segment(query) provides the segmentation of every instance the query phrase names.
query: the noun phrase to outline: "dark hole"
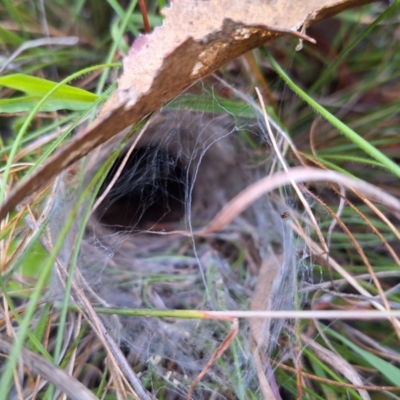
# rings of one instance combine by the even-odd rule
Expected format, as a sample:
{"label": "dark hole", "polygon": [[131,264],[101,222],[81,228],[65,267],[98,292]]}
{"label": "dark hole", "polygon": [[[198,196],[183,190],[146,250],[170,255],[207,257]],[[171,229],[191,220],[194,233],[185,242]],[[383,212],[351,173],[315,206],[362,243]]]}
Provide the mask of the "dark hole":
{"label": "dark hole", "polygon": [[[100,222],[116,230],[124,230],[137,231],[149,229],[166,229],[169,224],[179,222],[185,215],[185,199],[189,182],[188,174],[181,164],[178,158],[170,154],[163,149],[155,146],[140,147],[134,151],[113,187],[104,200],[98,210],[98,215]],[[122,155],[116,161],[105,180],[98,194],[101,195],[107,187],[120,166],[124,156]]]}

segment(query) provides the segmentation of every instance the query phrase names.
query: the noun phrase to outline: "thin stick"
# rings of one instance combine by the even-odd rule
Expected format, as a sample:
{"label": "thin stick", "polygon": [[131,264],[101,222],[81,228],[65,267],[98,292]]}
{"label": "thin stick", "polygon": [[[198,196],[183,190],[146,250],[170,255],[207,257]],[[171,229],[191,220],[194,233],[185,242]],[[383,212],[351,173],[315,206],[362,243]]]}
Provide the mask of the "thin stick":
{"label": "thin stick", "polygon": [[[231,311],[184,310],[133,309],[125,308],[110,308],[92,307],[96,313],[106,315],[113,315],[139,317],[155,317],[168,318],[191,319],[210,319],[232,321],[233,318],[254,318],[277,319],[321,319],[334,320],[339,319],[362,320],[386,320],[392,318],[400,318],[400,310],[395,310],[387,311],[378,303],[376,303],[374,297],[371,297],[368,292],[360,286],[356,287],[364,295],[371,298],[370,301],[380,310],[361,310],[355,306],[353,310],[285,310],[273,311],[269,310],[265,311],[263,310],[241,311],[242,310]],[[83,309],[79,307],[71,305],[69,309],[78,311]],[[315,252],[321,252],[315,243]]]}
{"label": "thin stick", "polygon": [[150,31],[151,31],[147,13],[146,5],[145,4],[145,0],[140,0],[138,1],[140,10],[142,15],[143,20],[144,28],[145,33],[150,33]]}
{"label": "thin stick", "polygon": [[191,400],[192,398],[193,392],[195,388],[201,380],[209,370],[214,362],[220,357],[229,346],[238,334],[239,327],[239,323],[237,318],[232,318],[232,324],[230,332],[221,344],[215,351],[198,376],[194,382],[190,385],[187,397],[187,400]]}

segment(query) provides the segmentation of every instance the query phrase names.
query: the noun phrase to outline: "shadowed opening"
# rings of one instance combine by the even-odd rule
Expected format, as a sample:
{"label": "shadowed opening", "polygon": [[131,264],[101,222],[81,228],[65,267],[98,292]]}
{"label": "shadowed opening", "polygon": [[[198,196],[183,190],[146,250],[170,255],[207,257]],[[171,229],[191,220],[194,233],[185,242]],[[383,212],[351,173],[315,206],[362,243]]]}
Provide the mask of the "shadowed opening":
{"label": "shadowed opening", "polygon": [[[113,187],[104,200],[98,210],[98,215],[100,222],[117,231],[126,230],[134,231],[151,229],[156,230],[166,229],[169,224],[180,222],[185,215],[185,200],[190,181],[188,174],[178,158],[165,150],[156,146],[148,146],[139,148],[134,151]],[[100,190],[99,195],[106,189],[122,162],[125,155],[121,155],[116,161],[111,169]]]}

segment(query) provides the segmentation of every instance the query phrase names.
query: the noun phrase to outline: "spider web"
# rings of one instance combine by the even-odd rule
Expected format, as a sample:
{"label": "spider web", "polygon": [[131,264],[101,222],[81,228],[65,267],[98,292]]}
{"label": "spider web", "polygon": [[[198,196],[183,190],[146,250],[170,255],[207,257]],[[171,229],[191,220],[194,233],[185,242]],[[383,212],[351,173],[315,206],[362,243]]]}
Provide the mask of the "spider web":
{"label": "spider web", "polygon": [[[282,264],[273,286],[269,309],[293,309],[297,291],[296,246],[291,229],[281,215],[291,209],[285,200],[289,189],[262,197],[222,231],[205,236],[196,235],[232,198],[251,184],[273,172],[276,167],[275,157],[269,145],[265,127],[251,99],[243,100],[246,96],[229,101],[218,95],[223,86],[201,83],[152,116],[148,127],[127,158],[135,136],[125,146],[103,181],[97,197],[104,196],[98,208],[92,213],[79,254],[78,267],[93,291],[110,306],[136,308],[229,310],[248,310],[262,261],[278,253]],[[164,380],[168,390],[178,398],[185,397],[188,388],[227,334],[227,326],[217,321],[196,321],[150,318],[122,317],[118,326],[104,319],[125,350],[132,365],[140,363],[143,379],[152,381],[154,374]],[[196,399],[209,398],[214,393],[223,398],[233,392],[237,398],[246,398],[246,390],[258,391],[258,382],[251,350],[251,336],[248,322],[241,323],[240,335],[209,372],[195,391]],[[115,139],[89,157],[87,177],[91,177],[105,161],[117,145]],[[282,323],[265,327],[269,330],[269,351],[277,343]],[[111,184],[125,157],[126,163],[115,183]],[[174,231],[186,231],[187,235],[167,234]]]}

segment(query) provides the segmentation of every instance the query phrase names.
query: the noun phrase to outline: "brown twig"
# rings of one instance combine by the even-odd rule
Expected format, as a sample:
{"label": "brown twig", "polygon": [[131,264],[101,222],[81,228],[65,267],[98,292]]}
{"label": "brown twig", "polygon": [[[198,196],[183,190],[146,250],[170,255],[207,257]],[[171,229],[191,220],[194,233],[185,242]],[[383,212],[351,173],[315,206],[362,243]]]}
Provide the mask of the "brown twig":
{"label": "brown twig", "polygon": [[229,346],[238,334],[239,326],[238,318],[231,318],[232,324],[230,332],[221,344],[215,351],[200,373],[197,377],[195,381],[190,385],[187,397],[187,400],[191,400],[195,388],[205,375],[210,369],[212,365],[224,352]]}
{"label": "brown twig", "polygon": [[140,0],[138,1],[140,10],[142,15],[143,20],[144,28],[145,33],[150,33],[150,31],[151,31],[146,8],[145,0]]}

